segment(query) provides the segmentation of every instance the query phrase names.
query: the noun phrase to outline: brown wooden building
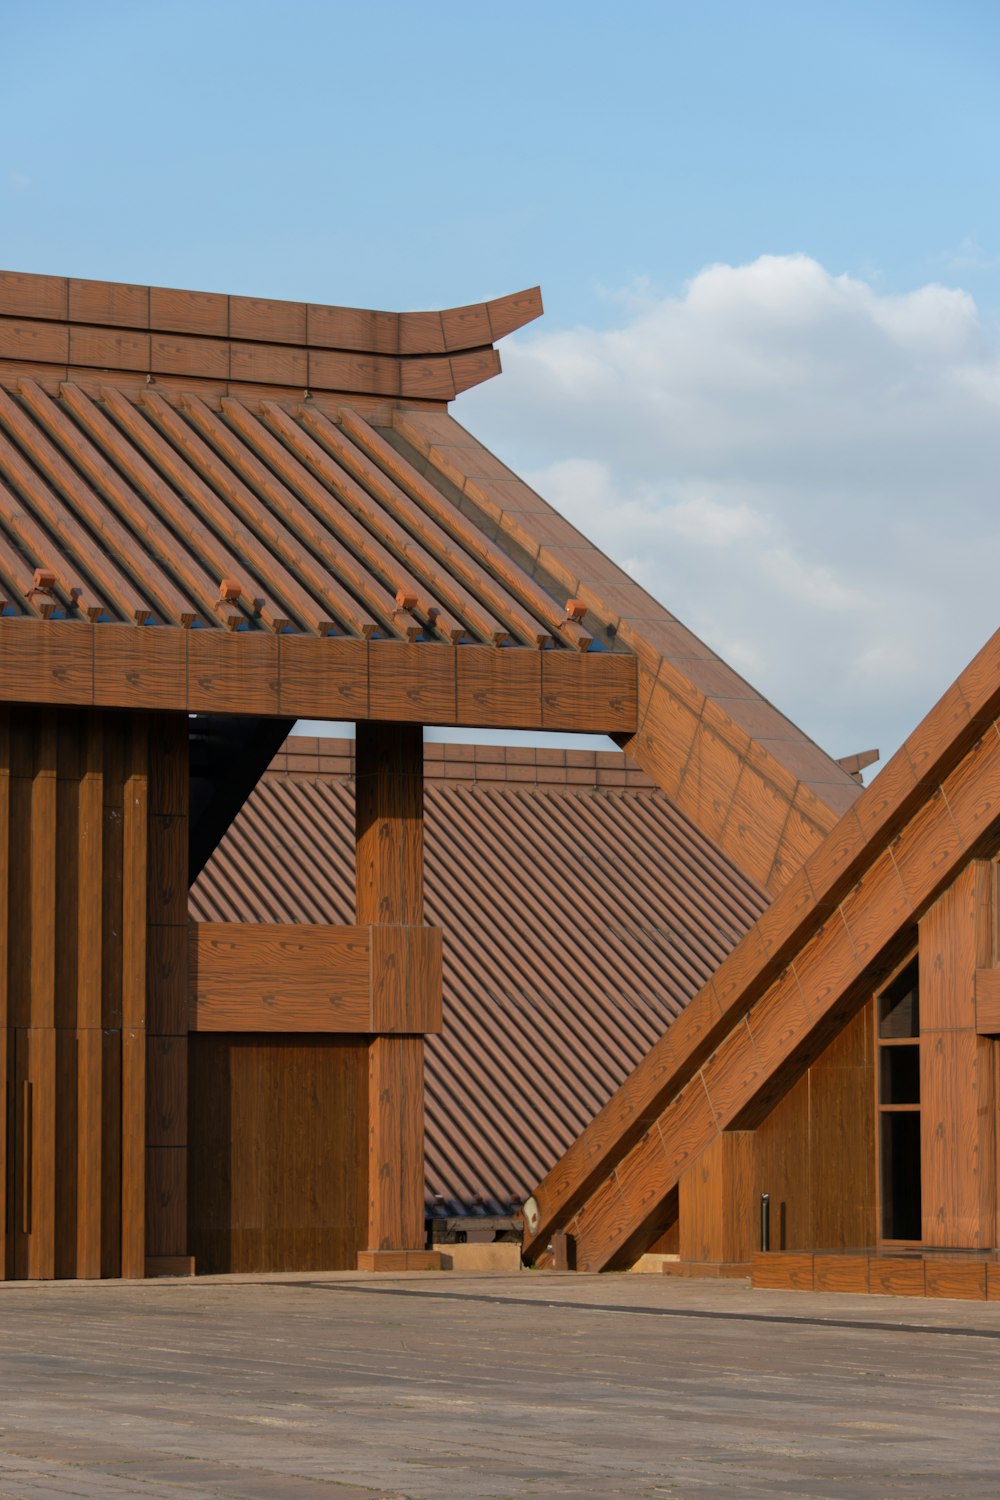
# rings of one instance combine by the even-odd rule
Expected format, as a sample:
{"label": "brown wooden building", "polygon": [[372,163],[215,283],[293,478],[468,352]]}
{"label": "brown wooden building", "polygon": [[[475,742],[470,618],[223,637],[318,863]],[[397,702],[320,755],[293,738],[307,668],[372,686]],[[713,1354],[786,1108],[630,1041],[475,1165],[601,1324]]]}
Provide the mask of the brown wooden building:
{"label": "brown wooden building", "polygon": [[[396,314],[8,273],[0,274],[0,1046],[4,1274],[16,1277],[123,1275],[211,1266],[424,1266],[422,1139],[424,1038],[441,1027],[441,933],[423,919],[423,724],[599,732],[611,734],[710,847],[781,912],[801,900],[801,865],[850,812],[860,789],[846,773],[461,428],[447,410],[456,394],[500,369],[493,342],[541,312],[537,291],[442,313]],[[298,717],[356,720],[354,919],[343,925],[188,921],[189,890]],[[542,1213],[547,1227],[580,1205],[594,1174]],[[230,871],[235,883],[255,878],[252,860]],[[704,1008],[699,997],[669,1034]]]}
{"label": "brown wooden building", "polygon": [[[753,1268],[755,1284],[983,1298],[999,1296],[997,1039],[1000,1035],[997,862],[1000,849],[1000,643],[999,631],[793,877],[709,981],[542,1181],[528,1208],[528,1255],[546,1260],[553,1235],[560,1252],[571,1247],[578,1267],[594,1270],[629,1265],[645,1250],[670,1248],[680,1255],[672,1272],[731,1274]],[[760,1194],[769,1195],[770,1252],[761,1251]]]}

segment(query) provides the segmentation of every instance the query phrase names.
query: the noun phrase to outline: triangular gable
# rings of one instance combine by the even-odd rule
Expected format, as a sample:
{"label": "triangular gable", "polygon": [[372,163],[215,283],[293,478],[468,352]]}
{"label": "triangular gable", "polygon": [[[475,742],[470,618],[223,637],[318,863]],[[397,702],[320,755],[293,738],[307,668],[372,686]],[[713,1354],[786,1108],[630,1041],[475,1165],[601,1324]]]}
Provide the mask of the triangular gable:
{"label": "triangular gable", "polygon": [[569,1227],[577,1240],[577,1263],[581,1269],[603,1269],[637,1252],[682,1172],[728,1127],[754,1124],[899,958],[921,915],[963,864],[995,839],[1000,807],[1000,638],[998,631],[781,893],[722,966],[535,1191],[525,1254],[537,1257],[557,1230]]}

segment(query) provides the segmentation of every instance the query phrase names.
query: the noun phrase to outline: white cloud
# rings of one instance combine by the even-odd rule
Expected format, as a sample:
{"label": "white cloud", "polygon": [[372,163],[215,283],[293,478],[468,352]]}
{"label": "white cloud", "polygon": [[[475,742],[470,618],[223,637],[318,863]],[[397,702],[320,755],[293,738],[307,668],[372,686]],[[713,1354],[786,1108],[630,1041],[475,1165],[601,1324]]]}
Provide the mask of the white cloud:
{"label": "white cloud", "polygon": [[505,375],[463,398],[458,415],[568,516],[835,755],[876,744],[890,753],[1000,621],[995,579],[1000,565],[1000,346],[968,293],[933,283],[904,295],[883,294],[863,280],[831,273],[806,256],[764,256],[748,266],[708,266],[677,296],[656,295],[644,284],[618,300],[619,326],[522,335],[504,346]]}

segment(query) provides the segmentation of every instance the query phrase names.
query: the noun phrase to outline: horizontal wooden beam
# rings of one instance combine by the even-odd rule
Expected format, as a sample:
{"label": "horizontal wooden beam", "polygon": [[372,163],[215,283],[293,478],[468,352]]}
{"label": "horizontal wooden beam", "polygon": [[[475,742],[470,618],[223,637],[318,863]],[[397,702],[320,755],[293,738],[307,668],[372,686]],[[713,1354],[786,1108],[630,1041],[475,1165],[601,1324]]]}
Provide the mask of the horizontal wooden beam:
{"label": "horizontal wooden beam", "polygon": [[419,1034],[441,1030],[441,930],[427,927],[347,927],[238,923],[203,923],[190,925],[188,1030],[221,1032]]}
{"label": "horizontal wooden beam", "polygon": [[363,719],[474,727],[536,729],[609,734],[634,730],[637,716],[636,658],[626,654],[378,640],[169,627],[19,619],[0,619],[0,701],[355,721]]}
{"label": "horizontal wooden beam", "polygon": [[977,969],[975,977],[976,1032],[981,1035],[992,1036],[1000,1036],[1000,968]]}

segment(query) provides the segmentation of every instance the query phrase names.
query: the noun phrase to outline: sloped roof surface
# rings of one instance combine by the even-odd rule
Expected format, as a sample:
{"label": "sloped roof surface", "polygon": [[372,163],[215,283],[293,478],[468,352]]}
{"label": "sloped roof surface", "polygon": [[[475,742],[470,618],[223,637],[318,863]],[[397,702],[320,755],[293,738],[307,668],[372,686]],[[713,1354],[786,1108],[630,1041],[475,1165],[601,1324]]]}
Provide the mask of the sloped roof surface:
{"label": "sloped roof surface", "polygon": [[92,396],[76,383],[62,382],[55,396],[26,376],[10,389],[0,386],[0,594],[6,615],[371,637],[586,648],[592,638],[559,602],[425,479],[409,469],[360,414],[344,410],[339,423],[307,400],[291,411],[264,396],[247,401],[225,396],[215,411],[195,393],[169,399],[151,386],[136,402],[110,384]]}
{"label": "sloped roof surface", "polygon": [[[766,903],[765,895],[737,872],[621,754],[428,745],[425,805],[426,920],[443,928],[445,1030],[426,1044],[426,1163],[428,1200],[449,1211],[500,1210],[524,1197],[713,971]],[[190,911],[196,920],[350,923],[354,917],[352,744],[292,738],[257,788],[191,893]]]}

